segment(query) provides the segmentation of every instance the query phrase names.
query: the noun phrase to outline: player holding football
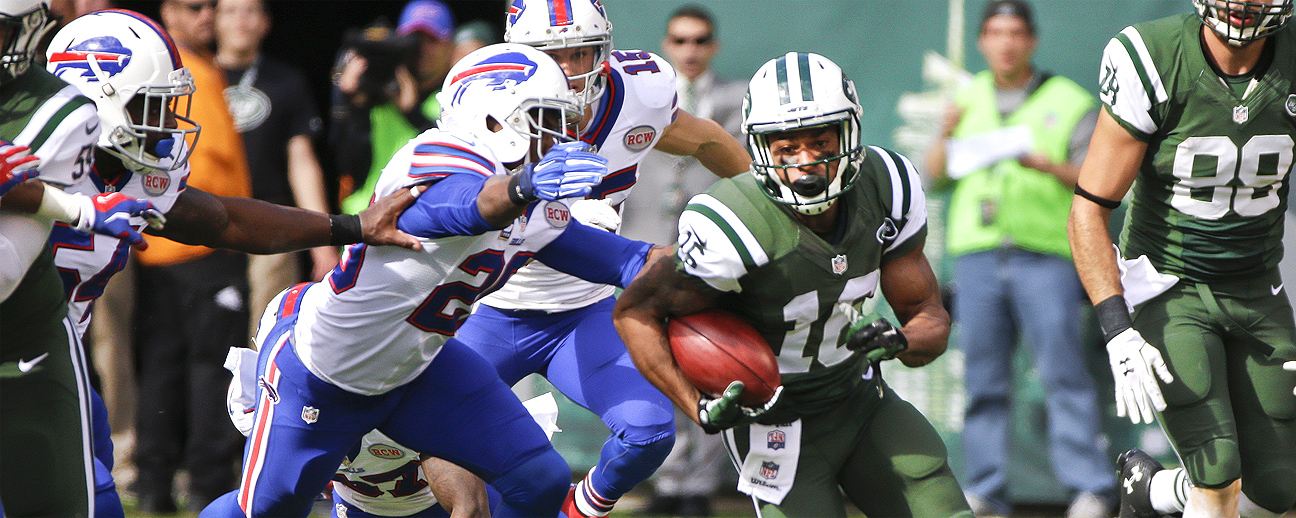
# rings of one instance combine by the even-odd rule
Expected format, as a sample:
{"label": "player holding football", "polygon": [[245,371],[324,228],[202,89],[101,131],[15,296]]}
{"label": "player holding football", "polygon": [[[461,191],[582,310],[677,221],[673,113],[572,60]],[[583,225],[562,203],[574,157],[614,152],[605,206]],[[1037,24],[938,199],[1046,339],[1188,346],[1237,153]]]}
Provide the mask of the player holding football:
{"label": "player holding football", "polygon": [[[1291,398],[1296,373],[1284,371],[1281,364],[1296,358],[1296,327],[1278,270],[1290,172],[1296,152],[1296,35],[1291,24],[1293,0],[1193,0],[1197,15],[1184,14],[1128,27],[1109,42],[1102,59],[1099,96],[1104,104],[1077,186],[1068,229],[1078,272],[1099,317],[1116,382],[1117,411],[1137,423],[1158,417],[1192,483],[1185,499],[1172,496],[1179,488],[1154,460],[1136,449],[1121,456],[1123,491],[1121,516],[1153,516],[1182,509],[1185,517],[1238,517],[1239,491],[1261,507],[1280,514],[1296,505],[1296,398]],[[1137,179],[1117,256],[1106,229],[1110,214]],[[1147,260],[1141,268],[1130,260]]]}
{"label": "player holding football", "polygon": [[[668,400],[638,373],[611,323],[614,287],[581,281],[536,262],[524,267],[505,287],[485,298],[457,334],[496,367],[502,379],[510,386],[531,373],[541,373],[570,399],[600,416],[611,432],[603,447],[598,464],[572,490],[563,508],[567,517],[605,516],[622,495],[647,478],[659,467],[674,445],[674,416]],[[751,159],[739,143],[714,121],[694,117],[676,107],[673,68],[663,59],[645,51],[612,50],[611,25],[599,0],[514,0],[509,10],[505,41],[534,46],[558,61],[580,98],[585,115],[580,128],[581,140],[595,147],[599,156],[608,160],[609,174],[588,196],[616,208],[626,199],[639,174],[638,166],[651,149],[695,157],[719,177],[733,176],[746,170]],[[587,209],[615,233],[620,216],[606,206],[587,204],[572,210]]]}
{"label": "player holding football", "polygon": [[[943,442],[924,417],[883,383],[879,361],[897,357],[909,367],[927,364],[945,351],[950,319],[942,306],[934,275],[922,251],[927,229],[925,201],[919,177],[909,160],[889,150],[859,144],[861,110],[852,83],[835,63],[817,54],[789,53],[763,64],[750,82],[743,126],[748,149],[756,158],[750,174],[721,181],[691,200],[680,218],[677,257],[652,260],[616,303],[615,324],[642,373],[709,432],[723,432],[731,456],[740,469],[739,489],[752,495],[759,514],[766,516],[845,516],[843,494],[868,516],[972,517],[971,512],[948,466]],[[718,397],[699,393],[683,376],[669,350],[665,320],[673,315],[686,315],[711,307],[729,310],[756,327],[778,357],[784,389],[762,408],[739,407],[742,384],[736,383]],[[896,328],[883,319],[869,321],[881,289],[904,327]]]}
{"label": "player holding football", "polygon": [[592,281],[624,286],[638,272],[651,246],[576,223],[559,199],[585,196],[607,173],[605,162],[576,142],[563,142],[581,113],[560,67],[546,55],[525,45],[497,44],[472,52],[453,67],[440,94],[442,127],[418,135],[392,158],[375,187],[381,195],[428,183],[428,190],[400,217],[399,228],[421,239],[424,251],[352,245],[326,282],[297,285],[279,299],[278,320],[268,333],[259,333],[259,349],[269,347],[240,489],[218,498],[201,516],[303,516],[352,446],[374,428],[411,449],[459,464],[492,485],[502,495],[496,516],[555,516],[569,487],[570,470],[517,398],[483,359],[454,337],[472,302],[499,286],[532,257]]}
{"label": "player holding football", "polygon": [[[230,248],[253,253],[270,253],[327,244],[349,244],[363,237],[371,243],[417,246],[416,240],[395,230],[394,219],[414,198],[405,192],[400,199],[384,200],[363,216],[365,232],[361,232],[355,216],[335,216],[341,227],[332,225],[329,216],[253,200],[214,196],[184,185],[189,173],[187,158],[201,129],[172,108],[187,108],[193,85],[188,70],[181,65],[169,36],[153,21],[132,11],[112,10],[88,14],[69,23],[53,37],[49,48],[48,71],[73,86],[59,82],[75,94],[79,90],[93,114],[97,108],[96,131],[80,160],[93,160],[93,168],[86,164],[85,181],[66,188],[71,192],[91,196],[129,196],[147,201],[169,219],[165,228],[147,231],[186,242]],[[84,336],[95,300],[100,296],[109,280],[125,266],[132,242],[113,235],[84,234],[61,222],[54,227],[46,248],[52,248],[76,336]],[[105,408],[97,393],[90,391],[96,464],[98,516],[120,516],[122,512],[110,474],[112,466],[112,450]],[[114,54],[129,54],[131,59],[112,63]],[[142,230],[143,222],[137,219],[128,231]],[[219,412],[219,402],[213,402],[213,412]],[[194,332],[219,332],[200,328]]]}

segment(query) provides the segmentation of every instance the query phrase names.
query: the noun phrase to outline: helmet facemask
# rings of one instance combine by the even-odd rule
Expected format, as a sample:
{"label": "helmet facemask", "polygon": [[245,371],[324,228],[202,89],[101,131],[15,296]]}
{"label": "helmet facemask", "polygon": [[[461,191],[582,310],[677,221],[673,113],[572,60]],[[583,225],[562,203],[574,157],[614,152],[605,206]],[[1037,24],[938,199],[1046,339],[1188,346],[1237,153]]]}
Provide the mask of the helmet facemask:
{"label": "helmet facemask", "polygon": [[1264,1],[1226,0],[1193,0],[1194,6],[1201,21],[1224,39],[1228,44],[1239,47],[1263,38],[1279,30],[1291,19],[1293,12],[1293,0],[1277,0],[1276,4]]}
{"label": "helmet facemask", "polygon": [[33,63],[37,47],[43,37],[56,23],[56,17],[51,15],[48,7],[44,2],[40,2],[27,12],[19,13],[0,12],[0,42],[4,43],[0,51],[0,83],[4,83],[25,73]]}
{"label": "helmet facemask", "polygon": [[[108,145],[105,150],[122,159],[124,165],[134,171],[149,170],[174,170],[184,165],[195,147],[201,127],[189,117],[194,89],[193,78],[187,68],[180,68],[169,73],[170,86],[147,86],[123,85],[123,89],[100,100],[100,116],[104,123]],[[105,83],[104,89],[113,88]]]}
{"label": "helmet facemask", "polygon": [[577,94],[582,110],[599,99],[605,90],[606,80],[603,73],[612,51],[612,27],[600,2],[584,0],[557,3],[544,0],[513,0],[509,10],[504,38],[506,42],[526,45],[545,52],[591,46],[595,54],[590,70],[567,76],[570,82],[581,83],[585,84]]}
{"label": "helmet facemask", "polygon": [[552,99],[533,99],[522,102],[519,106],[506,120],[507,130],[501,127],[499,131],[512,131],[520,137],[530,140],[529,150],[517,167],[538,161],[555,144],[576,141],[577,131],[582,114],[580,109],[576,104]]}

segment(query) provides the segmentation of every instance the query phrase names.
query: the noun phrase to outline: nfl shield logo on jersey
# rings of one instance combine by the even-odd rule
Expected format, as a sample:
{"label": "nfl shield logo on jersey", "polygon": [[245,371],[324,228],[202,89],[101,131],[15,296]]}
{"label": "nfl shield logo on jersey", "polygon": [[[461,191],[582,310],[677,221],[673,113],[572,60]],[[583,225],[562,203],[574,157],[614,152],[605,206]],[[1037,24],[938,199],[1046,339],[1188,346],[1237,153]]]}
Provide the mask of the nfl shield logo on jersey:
{"label": "nfl shield logo on jersey", "polygon": [[784,431],[774,430],[767,433],[767,447],[772,450],[784,449],[786,445],[786,439]]}
{"label": "nfl shield logo on jersey", "polygon": [[320,412],[317,408],[310,406],[304,406],[301,415],[302,419],[308,424],[314,424],[318,420]]}
{"label": "nfl shield logo on jersey", "polygon": [[837,275],[843,275],[847,269],[847,259],[845,255],[840,254],[831,259],[831,265],[833,273]]}
{"label": "nfl shield logo on jersey", "polygon": [[777,477],[780,467],[777,463],[770,461],[762,461],[760,468],[760,473],[763,478],[772,480]]}
{"label": "nfl shield logo on jersey", "polygon": [[1249,108],[1246,106],[1237,106],[1233,108],[1233,121],[1238,124],[1243,124],[1249,120]]}

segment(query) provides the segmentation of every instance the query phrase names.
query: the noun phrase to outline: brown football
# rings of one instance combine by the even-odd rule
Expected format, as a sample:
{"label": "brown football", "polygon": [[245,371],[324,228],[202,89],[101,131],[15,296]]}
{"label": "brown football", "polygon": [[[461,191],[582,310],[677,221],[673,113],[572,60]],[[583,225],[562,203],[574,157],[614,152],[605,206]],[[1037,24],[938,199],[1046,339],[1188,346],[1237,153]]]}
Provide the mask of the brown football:
{"label": "brown football", "polygon": [[671,348],[676,362],[687,379],[700,391],[712,397],[718,397],[732,381],[743,381],[745,389],[739,401],[745,406],[754,407],[767,403],[781,382],[777,361],[769,345],[751,325],[728,311],[713,309],[669,319],[668,332]]}

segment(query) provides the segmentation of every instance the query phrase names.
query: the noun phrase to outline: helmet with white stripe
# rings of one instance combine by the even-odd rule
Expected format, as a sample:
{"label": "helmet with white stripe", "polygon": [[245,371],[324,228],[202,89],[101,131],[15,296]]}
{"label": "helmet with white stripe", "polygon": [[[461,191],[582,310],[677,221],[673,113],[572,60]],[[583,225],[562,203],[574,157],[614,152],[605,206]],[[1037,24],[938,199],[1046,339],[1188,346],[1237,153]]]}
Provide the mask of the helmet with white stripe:
{"label": "helmet with white stripe", "polygon": [[1293,14],[1293,0],[1193,0],[1197,14],[1203,23],[1226,40],[1230,45],[1239,46],[1265,37],[1277,31],[1290,21]]}
{"label": "helmet with white stripe", "polygon": [[574,140],[574,126],[580,119],[582,112],[562,70],[553,59],[542,52],[526,45],[503,43],[486,46],[469,53],[452,67],[437,98],[441,105],[440,127],[469,134],[488,147],[502,163],[509,164],[526,159],[533,145],[538,152],[542,137],[546,134],[553,136],[556,142]]}
{"label": "helmet with white stripe", "polygon": [[46,0],[0,0],[0,39],[4,46],[0,50],[0,84],[21,75],[27,71],[34,60],[37,46],[45,33],[56,24],[56,20],[52,17]]}
{"label": "helmet with white stripe", "polygon": [[[807,215],[819,214],[831,207],[834,199],[852,187],[865,155],[864,146],[860,143],[861,107],[857,100],[854,84],[834,62],[820,55],[811,53],[789,53],[762,64],[751,80],[743,108],[744,118],[742,126],[748,150],[754,158],[752,172],[765,193],[774,200]],[[769,147],[769,135],[828,125],[837,125],[841,153],[807,164],[776,164]],[[830,179],[810,175],[789,185],[782,170],[837,161],[836,175]]]}
{"label": "helmet with white stripe", "polygon": [[47,69],[94,101],[103,127],[98,146],[121,159],[124,165],[134,171],[178,169],[185,164],[196,143],[200,126],[188,117],[194,88],[193,77],[184,65],[172,39],[156,21],[133,11],[113,9],[94,12],[73,20],[55,34],[47,51]]}
{"label": "helmet with white stripe", "polygon": [[610,56],[612,45],[612,27],[600,0],[513,0],[508,11],[507,22],[504,38],[507,42],[528,45],[544,51],[582,47],[590,47],[594,54],[592,70],[575,73],[567,77],[574,82],[583,80],[584,85],[578,96],[584,107],[600,97],[605,87],[605,79],[601,74]]}

